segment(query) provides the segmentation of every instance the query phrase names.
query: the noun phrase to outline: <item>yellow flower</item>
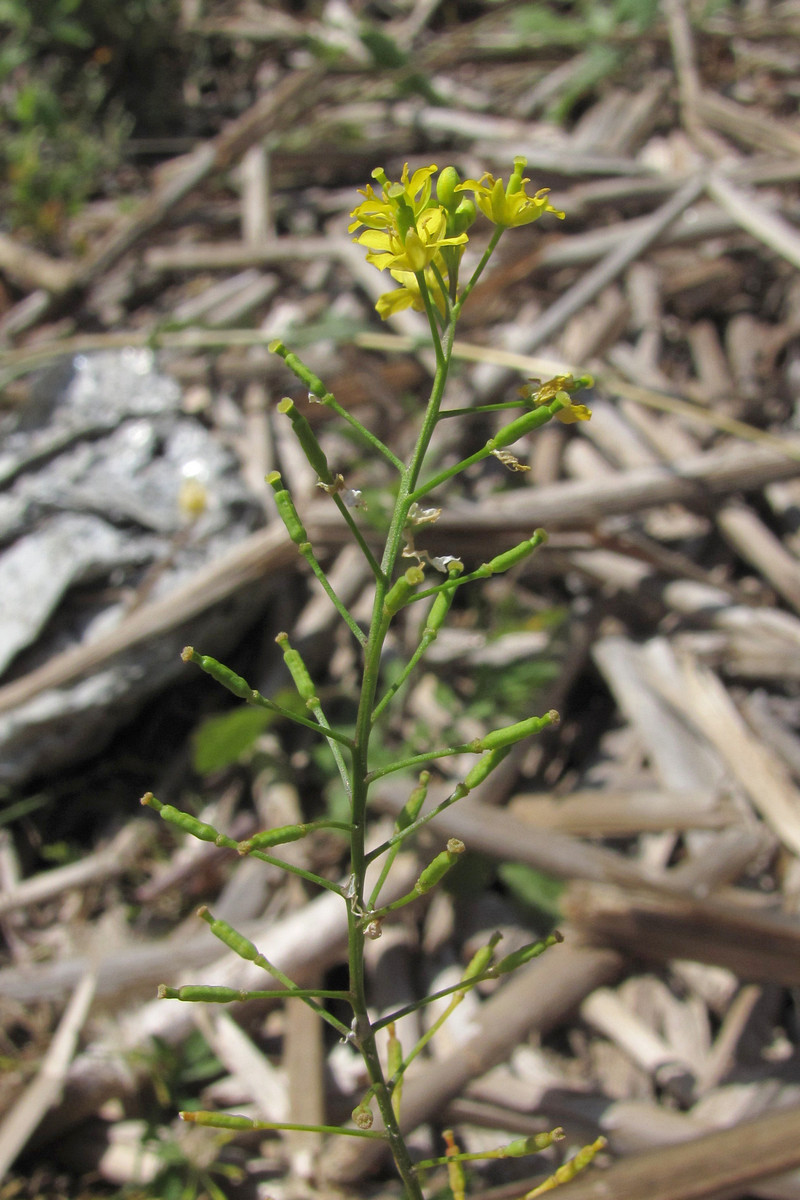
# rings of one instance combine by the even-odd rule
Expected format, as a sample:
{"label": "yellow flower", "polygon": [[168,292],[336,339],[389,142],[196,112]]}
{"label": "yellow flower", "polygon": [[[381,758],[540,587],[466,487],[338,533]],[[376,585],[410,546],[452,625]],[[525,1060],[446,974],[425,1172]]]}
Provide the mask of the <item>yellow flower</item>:
{"label": "yellow flower", "polygon": [[[375,307],[382,320],[386,320],[389,316],[410,307],[417,311],[424,311],[425,306],[416,274],[410,271],[390,269],[390,274],[401,285],[393,291],[382,294],[379,298]],[[446,306],[437,277],[430,266],[425,268],[424,275],[429,293],[440,313],[445,316]],[[445,283],[448,279],[448,273],[440,257],[435,263]]]}
{"label": "yellow flower", "polygon": [[355,240],[368,248],[367,260],[379,270],[389,269],[400,271],[422,272],[432,261],[443,246],[464,244],[468,239],[466,232],[447,238],[447,215],[444,209],[436,207],[423,211],[412,226],[404,233],[398,228],[382,230],[375,228],[366,228]]}
{"label": "yellow flower", "polygon": [[593,381],[587,376],[575,381],[571,375],[555,376],[544,384],[537,380],[533,380],[520,391],[536,408],[559,399],[563,406],[555,415],[557,420],[565,424],[570,424],[591,419],[591,410],[585,405],[571,403],[569,393],[581,387],[591,386]]}
{"label": "yellow flower", "polygon": [[361,224],[368,228],[389,230],[398,228],[398,208],[408,208],[415,218],[429,206],[432,192],[431,178],[438,168],[434,165],[416,170],[410,178],[406,162],[399,183],[390,183],[383,168],[376,168],[371,175],[382,185],[383,197],[379,196],[370,185],[358,191],[367,198],[351,212],[354,219],[348,229],[352,234]]}
{"label": "yellow flower", "polygon": [[546,199],[549,189],[541,189],[532,196],[526,194],[525,185],[531,181],[521,175],[527,161],[522,156],[514,158],[514,170],[506,188],[502,180],[487,173],[479,181],[467,180],[455,190],[472,190],[478,207],[495,225],[504,227],[521,226],[535,221],[545,212],[551,212],[562,220],[565,214],[551,205]]}
{"label": "yellow flower", "polygon": [[572,424],[581,421],[590,420],[592,415],[591,411],[586,405],[574,404],[570,403],[555,414],[557,420],[565,424]]}

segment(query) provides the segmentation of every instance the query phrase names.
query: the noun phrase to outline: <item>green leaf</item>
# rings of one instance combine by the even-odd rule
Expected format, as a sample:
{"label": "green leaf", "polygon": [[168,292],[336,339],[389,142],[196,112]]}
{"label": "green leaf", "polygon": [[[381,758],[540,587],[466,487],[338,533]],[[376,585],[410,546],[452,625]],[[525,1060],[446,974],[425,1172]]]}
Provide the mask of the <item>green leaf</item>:
{"label": "green leaf", "polygon": [[518,901],[527,907],[532,908],[557,920],[562,919],[560,900],[566,885],[562,881],[527,865],[519,863],[506,863],[498,866],[498,875],[501,881]]}
{"label": "green leaf", "polygon": [[260,708],[245,706],[221,715],[208,718],[194,731],[192,738],[192,760],[194,770],[199,774],[206,774],[234,764],[251,748],[261,733],[275,721],[275,714]]}
{"label": "green leaf", "polygon": [[365,26],[361,31],[360,35],[362,42],[372,56],[374,65],[379,68],[397,69],[405,65],[408,58],[395,42],[380,30],[373,26]]}

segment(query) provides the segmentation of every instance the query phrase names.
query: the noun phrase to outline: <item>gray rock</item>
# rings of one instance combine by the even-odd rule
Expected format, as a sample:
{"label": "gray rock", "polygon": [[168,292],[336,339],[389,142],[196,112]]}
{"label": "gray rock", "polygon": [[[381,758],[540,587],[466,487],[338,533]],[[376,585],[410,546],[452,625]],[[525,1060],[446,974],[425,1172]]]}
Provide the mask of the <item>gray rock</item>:
{"label": "gray rock", "polygon": [[[5,424],[0,461],[0,686],[46,662],[54,655],[84,643],[118,623],[131,606],[164,596],[221,552],[246,536],[264,519],[259,504],[243,484],[235,458],[197,418],[182,414],[178,385],[158,372],[150,351],[131,350],[76,357],[68,373],[63,366],[41,380],[31,405]],[[112,664],[69,687],[46,692],[13,711],[0,714],[0,785],[13,786],[91,754],[148,699],[184,670],[179,655],[187,630],[178,629],[117,656]],[[213,635],[217,651],[239,633],[242,613],[253,614],[253,594],[233,602],[193,623],[192,635]],[[180,501],[188,481],[205,489],[206,509],[192,520]]]}

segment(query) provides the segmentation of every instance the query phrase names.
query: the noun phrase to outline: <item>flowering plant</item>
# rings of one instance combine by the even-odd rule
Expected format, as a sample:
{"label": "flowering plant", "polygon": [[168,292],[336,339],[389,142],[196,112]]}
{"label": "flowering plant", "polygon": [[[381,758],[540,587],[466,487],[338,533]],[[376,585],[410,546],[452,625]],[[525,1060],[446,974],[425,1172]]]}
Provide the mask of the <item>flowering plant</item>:
{"label": "flowering plant", "polygon": [[[265,958],[250,941],[205,909],[200,912],[214,934],[242,957],[259,965],[280,986],[249,993],[218,987],[160,988],[163,998],[221,1003],[250,998],[292,998],[308,1004],[362,1055],[370,1085],[353,1110],[353,1127],[329,1131],[386,1141],[410,1200],[422,1200],[420,1168],[447,1162],[454,1197],[463,1196],[462,1155],[451,1138],[444,1158],[414,1165],[404,1138],[400,1116],[401,1084],[406,1069],[465,993],[483,980],[499,978],[561,941],[559,933],[497,958],[498,934],[474,955],[458,984],[377,1021],[370,1014],[365,984],[364,953],[366,940],[378,937],[385,921],[435,888],[458,860],[465,846],[454,838],[421,870],[412,888],[389,898],[386,885],[396,856],[422,826],[485,781],[517,742],[556,724],[557,712],[533,715],[465,743],[412,752],[376,768],[370,746],[374,728],[441,630],[458,588],[517,566],[544,544],[543,529],[471,570],[453,556],[432,557],[414,547],[415,530],[436,520],[440,509],[422,505],[449,480],[492,454],[514,470],[522,466],[507,448],[554,418],[568,423],[588,419],[592,414],[571,395],[592,381],[565,376],[529,384],[517,399],[468,410],[490,414],[512,409],[523,410],[463,460],[424,476],[426,456],[436,425],[455,411],[441,412],[459,314],[505,231],[549,214],[564,216],[546,200],[546,189],[527,195],[524,158],[516,158],[508,184],[489,175],[462,182],[454,167],[425,166],[393,182],[378,168],[352,215],[351,231],[376,269],[388,272],[398,286],[380,297],[376,307],[383,319],[408,306],[426,312],[436,362],[432,388],[407,462],[343,408],[318,377],[278,340],[269,347],[306,386],[310,398],[334,410],[396,474],[394,504],[380,555],[376,555],[354,517],[352,492],[331,465],[309,422],[290,398],[279,403],[322,487],[341,512],[374,578],[372,616],[365,630],[338,595],[317,558],[301,518],[277,471],[267,477],[288,535],[321,584],[360,649],[361,677],[355,729],[347,732],[329,721],[307,666],[285,632],[276,639],[305,710],[300,713],[260,694],[250,683],[214,659],[187,647],[183,655],[250,705],[262,706],[325,738],[348,799],[348,820],[323,819],[265,830],[240,843],[147,794],[143,801],[166,819],[198,837],[278,865],[339,896],[347,912],[349,984],[342,990],[302,989]],[[344,881],[334,882],[272,856],[271,849],[321,828],[341,829],[349,838],[350,866]],[[370,787],[386,774],[423,768],[390,837],[369,851],[365,842]],[[382,658],[388,631],[398,615],[416,605],[425,606],[416,649],[390,684],[383,679]],[[404,1054],[394,1033],[394,1018],[449,994],[451,1004],[419,1043]],[[475,755],[477,760],[441,803],[424,809],[431,764],[447,756]],[[465,285],[459,278],[471,227],[481,212],[495,227]],[[233,1114],[190,1112],[184,1119],[228,1129],[293,1128]],[[558,1131],[521,1140],[483,1157],[534,1154],[563,1135]],[[596,1154],[599,1143],[585,1149],[528,1197],[570,1177]],[[376,1036],[381,1029],[390,1030],[388,1059],[382,1058]],[[368,883],[367,867],[379,864],[377,881]],[[336,1015],[344,1004],[352,1014],[349,1024]],[[402,570],[403,556],[417,561]]]}

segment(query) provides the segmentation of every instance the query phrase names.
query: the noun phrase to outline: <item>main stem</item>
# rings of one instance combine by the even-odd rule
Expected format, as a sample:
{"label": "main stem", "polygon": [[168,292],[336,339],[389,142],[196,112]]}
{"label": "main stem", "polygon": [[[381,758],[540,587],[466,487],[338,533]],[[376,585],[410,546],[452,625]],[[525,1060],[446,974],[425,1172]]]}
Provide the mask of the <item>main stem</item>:
{"label": "main stem", "polygon": [[360,699],[352,755],[352,798],[351,863],[353,897],[349,902],[348,925],[350,992],[354,1015],[354,1036],[365,1062],[396,1165],[405,1186],[408,1200],[423,1200],[422,1192],[391,1102],[391,1096],[383,1071],[367,1006],[364,972],[365,935],[359,921],[364,908],[366,862],[365,839],[369,781],[369,743],[384,637],[383,607],[400,552],[410,504],[409,497],[414,490],[438,419],[451,356],[455,330],[453,321],[446,328],[423,424],[411,459],[403,472],[377,581],[370,629],[366,647]]}

